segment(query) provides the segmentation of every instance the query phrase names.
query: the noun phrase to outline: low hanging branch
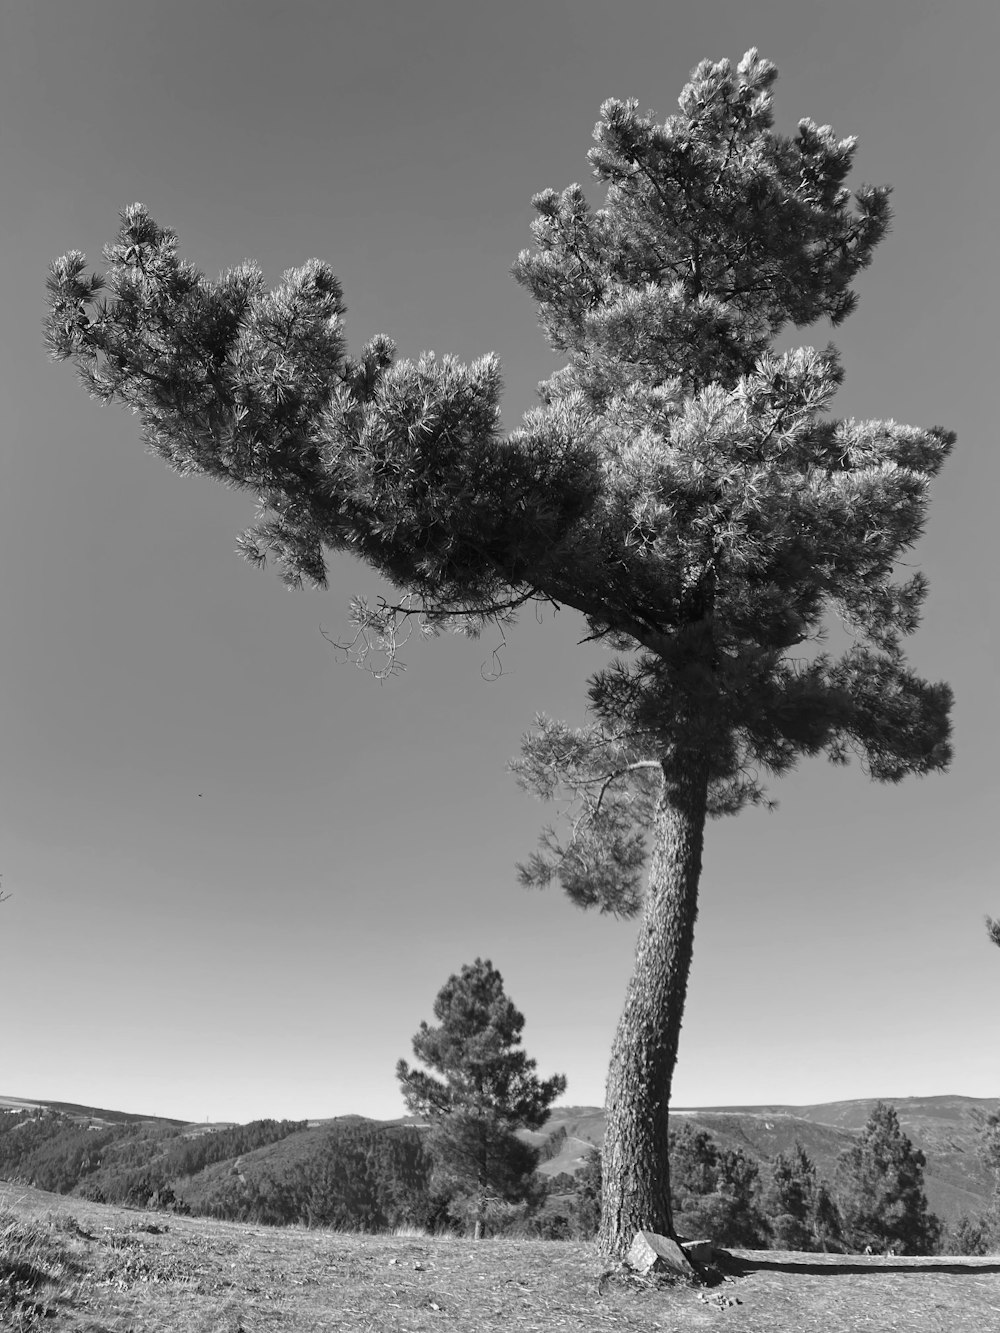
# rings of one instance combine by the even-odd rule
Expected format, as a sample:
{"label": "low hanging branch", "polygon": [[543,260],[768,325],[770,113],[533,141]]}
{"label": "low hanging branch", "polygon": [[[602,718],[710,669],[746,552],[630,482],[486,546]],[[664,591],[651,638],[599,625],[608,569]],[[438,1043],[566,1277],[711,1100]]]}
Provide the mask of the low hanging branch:
{"label": "low hanging branch", "polygon": [[[550,599],[542,598],[535,589],[489,607],[449,606],[429,606],[408,595],[395,605],[381,597],[373,608],[364,597],[352,597],[350,605],[350,622],[356,631],[353,638],[346,642],[336,641],[321,629],[322,636],[358,668],[368,670],[376,680],[382,681],[407,669],[398,654],[416,630],[425,639],[449,631],[475,640],[489,624],[496,628],[505,644],[503,625],[510,622],[518,609],[530,601],[540,604]],[[493,657],[497,658],[499,650],[494,650]]]}
{"label": "low hanging branch", "polygon": [[635,756],[632,742],[599,726],[575,729],[541,715],[536,718],[536,730],[523,737],[521,755],[508,765],[521,787],[545,800],[564,803],[567,835],[560,839],[551,825],[543,831],[540,850],[518,868],[519,881],[526,887],[546,887],[555,879],[579,906],[597,906],[604,912],[625,917],[634,915],[642,905],[642,878],[647,855],[646,836],[663,780],[662,760]]}

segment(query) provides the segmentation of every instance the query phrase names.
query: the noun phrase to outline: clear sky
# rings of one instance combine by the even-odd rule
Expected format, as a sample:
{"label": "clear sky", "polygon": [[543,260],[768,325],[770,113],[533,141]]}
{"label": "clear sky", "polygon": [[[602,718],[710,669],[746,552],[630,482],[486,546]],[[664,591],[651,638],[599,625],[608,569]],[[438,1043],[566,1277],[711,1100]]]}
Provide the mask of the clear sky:
{"label": "clear sky", "polygon": [[[569,1104],[602,1103],[608,1051],[630,968],[635,925],[582,914],[558,894],[522,891],[514,875],[546,816],[504,770],[536,710],[582,722],[585,678],[604,655],[576,645],[582,626],[569,614],[524,619],[507,640],[502,678],[487,683],[479,670],[494,645],[447,638],[410,648],[405,675],[382,686],[338,659],[320,632],[342,633],[350,595],[381,591],[366,569],[337,557],[328,592],[291,593],[232,554],[253,503],[199,478],[182,480],[143,452],[135,419],[92,402],[40,346],[46,263],[73,247],[98,260],[122,206],[139,199],[180,234],[182,251],[209,274],[252,256],[271,280],[314,255],[332,262],[345,285],[351,346],[386,331],[410,357],[427,347],[468,359],[496,350],[506,371],[505,423],[514,426],[556,363],[508,266],[530,239],[532,193],[588,179],[585,155],[602,100],[632,96],[664,118],[698,59],[740,56],[752,44],[779,66],[778,128],[807,116],[861,139],[855,180],[893,183],[896,225],[860,283],[861,308],[835,336],[847,367],[838,412],[957,429],[960,446],[935,486],[928,530],[913,558],[932,580],[923,627],[910,645],[916,668],[955,687],[956,758],[951,773],[887,789],[813,759],[772,789],[781,807],[709,826],[695,958],[674,1093],[679,1106],[957,1093],[1000,1097],[997,1041],[1000,953],[984,939],[983,913],[997,913],[998,458],[995,440],[1000,7],[993,1],[642,0],[422,1],[6,0],[0,8],[0,412],[0,871],[10,899],[0,907],[0,1092],[196,1119],[403,1114],[393,1068],[447,976],[478,955],[491,958],[526,1017],[525,1045],[543,1074],[566,1073]],[[795,338],[825,344],[825,327]]]}

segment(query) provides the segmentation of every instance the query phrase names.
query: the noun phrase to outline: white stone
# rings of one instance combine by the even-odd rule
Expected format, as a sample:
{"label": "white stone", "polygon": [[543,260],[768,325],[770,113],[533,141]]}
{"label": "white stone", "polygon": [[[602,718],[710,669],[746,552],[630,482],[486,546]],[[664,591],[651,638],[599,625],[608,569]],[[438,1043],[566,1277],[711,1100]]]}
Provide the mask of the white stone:
{"label": "white stone", "polygon": [[625,1261],[630,1268],[643,1275],[660,1272],[669,1272],[686,1277],[696,1277],[694,1268],[681,1246],[671,1238],[644,1230],[636,1233]]}

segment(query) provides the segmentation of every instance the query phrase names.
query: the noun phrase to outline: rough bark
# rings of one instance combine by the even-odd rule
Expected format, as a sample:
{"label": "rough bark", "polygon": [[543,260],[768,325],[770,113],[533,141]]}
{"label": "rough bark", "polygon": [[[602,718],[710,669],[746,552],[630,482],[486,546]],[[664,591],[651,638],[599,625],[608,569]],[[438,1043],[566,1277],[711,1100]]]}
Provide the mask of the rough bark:
{"label": "rough bark", "polygon": [[600,1249],[610,1256],[624,1256],[637,1231],[647,1230],[676,1239],[671,1212],[668,1163],[668,1109],[693,948],[707,800],[707,766],[698,755],[670,762],[653,832],[653,848],[647,893],[637,942],[634,966],[612,1050],[607,1087]]}

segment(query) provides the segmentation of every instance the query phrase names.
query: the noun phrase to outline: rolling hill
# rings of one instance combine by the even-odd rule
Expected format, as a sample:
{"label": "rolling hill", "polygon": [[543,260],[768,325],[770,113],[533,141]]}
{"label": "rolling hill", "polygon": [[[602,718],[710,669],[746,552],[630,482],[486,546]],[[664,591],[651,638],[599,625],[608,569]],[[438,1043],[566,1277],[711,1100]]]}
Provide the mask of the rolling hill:
{"label": "rolling hill", "polygon": [[[978,1159],[978,1116],[1000,1109],[998,1101],[951,1095],[891,1099],[905,1133],[926,1155],[925,1187],[931,1209],[946,1221],[982,1211],[993,1190],[993,1176]],[[671,1113],[707,1131],[721,1147],[736,1148],[764,1163],[800,1141],[821,1174],[832,1180],[837,1159],[865,1124],[877,1099],[861,1099],[800,1106],[783,1105],[677,1108]],[[357,1115],[312,1120],[283,1132],[282,1136],[238,1157],[215,1157],[199,1174],[186,1178],[185,1191],[194,1202],[229,1175],[284,1177],[325,1155],[326,1140],[347,1127],[420,1127],[404,1119],[382,1122]],[[67,1131],[139,1132],[149,1147],[144,1159],[151,1162],[172,1151],[169,1143],[236,1129],[229,1124],[207,1125],[78,1105],[2,1096],[0,1100],[0,1117],[4,1111],[55,1113],[66,1122]],[[543,1131],[523,1135],[538,1146],[555,1133],[566,1131],[558,1152],[539,1167],[544,1175],[572,1174],[580,1168],[588,1150],[603,1141],[604,1113],[599,1107],[555,1107]]]}

